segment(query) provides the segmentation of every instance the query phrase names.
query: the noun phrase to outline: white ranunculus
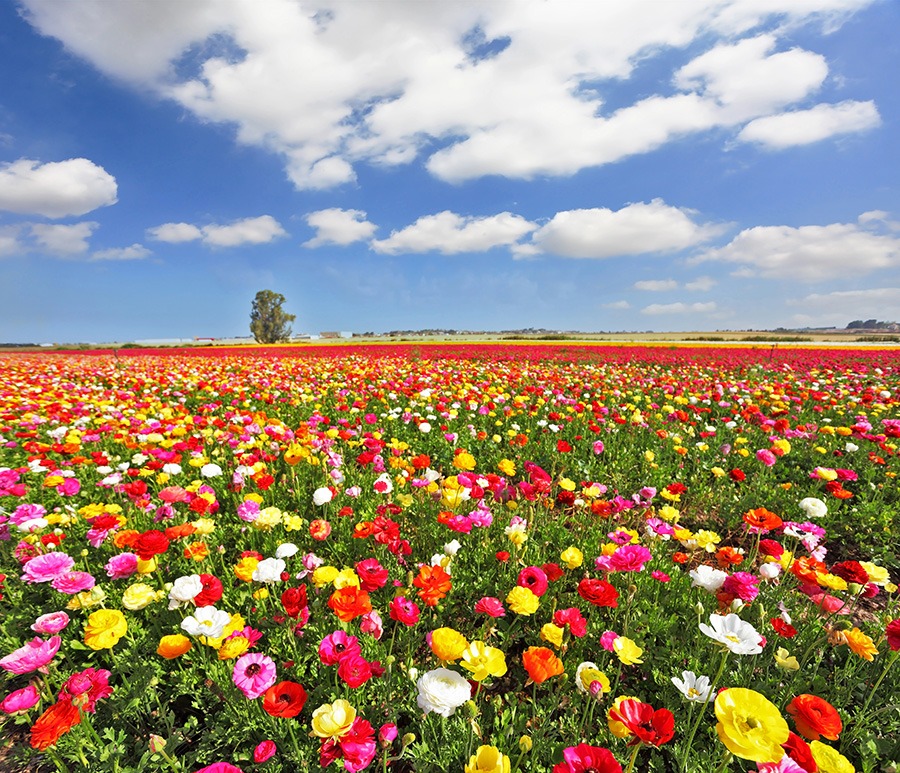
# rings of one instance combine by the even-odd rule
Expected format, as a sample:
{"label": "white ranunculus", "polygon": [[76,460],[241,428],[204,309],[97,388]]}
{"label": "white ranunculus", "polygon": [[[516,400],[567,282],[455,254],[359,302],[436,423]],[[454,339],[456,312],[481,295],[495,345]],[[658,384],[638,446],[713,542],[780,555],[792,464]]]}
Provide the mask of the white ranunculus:
{"label": "white ranunculus", "polygon": [[461,543],[455,539],[450,542],[445,544],[443,548],[445,554],[451,556],[456,556],[461,547]]}
{"label": "white ranunculus", "polygon": [[417,681],[418,692],[417,701],[418,706],[426,713],[435,712],[444,717],[449,717],[471,697],[471,688],[467,680],[459,674],[446,668],[438,668],[423,674]]}
{"label": "white ranunculus", "polygon": [[231,615],[223,610],[219,610],[213,606],[205,606],[197,609],[193,615],[188,617],[183,620],[180,627],[188,634],[194,636],[205,636],[211,638],[220,638],[224,631],[225,626],[231,622]]}
{"label": "white ranunculus", "polygon": [[781,567],[779,563],[775,562],[768,562],[762,564],[759,569],[760,576],[768,580],[776,579],[781,573]]}
{"label": "white ranunculus", "polygon": [[182,473],[182,468],[180,464],[174,463],[165,463],[162,468],[162,472],[170,476],[174,475],[178,475]]}
{"label": "white ranunculus", "polygon": [[315,505],[320,507],[332,501],[334,494],[328,487],[319,487],[313,493],[313,502]]}
{"label": "white ranunculus", "polygon": [[418,424],[418,428],[421,433],[426,434],[430,432],[432,428],[430,423],[423,421]]}
{"label": "white ranunculus", "polygon": [[286,566],[286,562],[280,558],[268,558],[258,563],[252,574],[252,580],[268,584],[276,582],[280,580],[281,573],[285,571]]}
{"label": "white ranunculus", "polygon": [[719,590],[724,583],[728,576],[726,572],[717,569],[708,565],[702,564],[688,573],[692,579],[692,587],[701,587],[713,594]]}
{"label": "white ranunculus", "polygon": [[203,591],[202,581],[199,575],[193,574],[193,575],[180,577],[175,580],[168,596],[169,600],[169,610],[174,609],[190,601]]}
{"label": "white ranunculus", "polygon": [[213,463],[209,463],[202,466],[200,471],[201,476],[205,478],[212,478],[222,476],[222,468],[218,465]]}
{"label": "white ranunculus", "polygon": [[294,556],[299,550],[298,546],[292,543],[282,543],[276,550],[276,557],[280,559],[285,559]]}
{"label": "white ranunculus", "polygon": [[824,501],[814,497],[808,497],[801,500],[798,504],[799,508],[803,511],[808,518],[820,518],[825,516],[828,511],[827,506]]}
{"label": "white ranunculus", "polygon": [[675,677],[671,678],[671,681],[687,700],[691,702],[707,703],[711,695],[711,686],[709,677],[705,676],[697,676],[694,672],[688,671],[682,671],[682,680]]}
{"label": "white ranunculus", "polygon": [[762,651],[761,636],[752,625],[744,621],[737,615],[730,613],[724,616],[716,614],[710,615],[710,626],[702,623],[698,626],[704,634],[723,645],[734,654],[758,654]]}

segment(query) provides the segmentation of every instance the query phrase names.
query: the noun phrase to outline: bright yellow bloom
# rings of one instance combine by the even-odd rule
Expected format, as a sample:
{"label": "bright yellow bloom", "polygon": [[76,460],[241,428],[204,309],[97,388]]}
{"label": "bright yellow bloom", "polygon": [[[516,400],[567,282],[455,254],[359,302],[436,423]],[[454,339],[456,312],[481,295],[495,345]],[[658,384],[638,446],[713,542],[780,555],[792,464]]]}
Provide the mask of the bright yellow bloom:
{"label": "bright yellow bloom", "polygon": [[583,564],[583,553],[576,547],[570,546],[560,554],[560,560],[571,570],[578,568]]}
{"label": "bright yellow bloom", "polygon": [[129,610],[134,611],[143,609],[160,598],[160,592],[145,583],[135,583],[130,586],[124,591],[122,601],[122,606]]}
{"label": "bright yellow bloom", "polygon": [[840,577],[829,573],[819,573],[817,577],[819,585],[827,589],[841,591],[846,590],[848,586],[847,581]]}
{"label": "bright yellow bloom", "polygon": [[218,660],[227,660],[235,658],[247,651],[250,645],[249,640],[243,636],[237,636],[226,640],[218,650]]}
{"label": "bright yellow bloom", "polygon": [[96,586],[89,590],[83,591],[73,596],[67,604],[66,608],[72,610],[85,609],[96,606],[104,601],[106,597],[105,591],[99,586]]}
{"label": "bright yellow bloom", "polygon": [[511,767],[510,758],[500,752],[497,748],[492,746],[482,745],[477,750],[475,755],[471,756],[464,769],[464,773],[510,773]]}
{"label": "bright yellow bloom", "polygon": [[541,640],[545,641],[558,648],[562,646],[562,642],[564,629],[552,623],[546,623],[541,629],[540,636]]}
{"label": "bright yellow bloom", "polygon": [[568,478],[564,477],[559,480],[558,485],[563,490],[571,492],[575,490],[576,486],[575,482]]}
{"label": "bright yellow bloom", "polygon": [[525,616],[530,615],[537,611],[540,604],[540,599],[528,588],[520,586],[516,586],[511,590],[506,599],[507,604],[514,613]]}
{"label": "bright yellow bloom", "polygon": [[707,552],[715,552],[717,544],[721,541],[721,537],[715,532],[707,530],[701,530],[695,533],[694,538],[696,540],[699,547]]}
{"label": "bright yellow bloom", "polygon": [[245,582],[252,582],[252,575],[259,563],[259,559],[252,556],[247,556],[241,558],[234,568],[234,572],[237,578]]}
{"label": "bright yellow bloom", "polygon": [[441,627],[432,632],[431,641],[431,648],[435,655],[441,660],[447,662],[454,661],[461,657],[466,649],[469,645],[465,637],[454,629],[447,627]]}
{"label": "bright yellow bloom", "polygon": [[313,712],[312,721],[312,729],[315,736],[322,738],[338,738],[349,731],[356,717],[356,711],[345,699],[338,699],[334,703],[322,705]]}
{"label": "bright yellow bloom", "polygon": [[192,522],[192,524],[196,530],[196,534],[204,536],[212,533],[215,529],[215,521],[210,518],[200,518]]}
{"label": "bright yellow bloom", "polygon": [[609,693],[611,689],[611,685],[607,676],[592,662],[583,662],[578,667],[576,671],[576,686],[579,691],[585,694],[590,694],[591,685],[596,682],[600,684],[600,689],[601,693]]}
{"label": "bright yellow bloom", "polygon": [[512,460],[504,458],[498,463],[497,467],[503,474],[507,476],[511,476],[515,475],[516,470],[514,462]]}
{"label": "bright yellow bloom", "polygon": [[817,740],[810,742],[810,749],[814,760],[818,768],[819,773],[855,773],[855,769],[848,759],[833,748]]}
{"label": "bright yellow bloom", "polygon": [[336,589],[340,589],[346,587],[354,587],[359,588],[361,584],[360,579],[353,569],[344,567],[333,580],[333,587]]}
{"label": "bright yellow bloom", "polygon": [[327,566],[321,566],[314,570],[311,578],[313,583],[317,588],[321,588],[333,582],[339,574],[339,572],[336,567],[325,565]]}
{"label": "bright yellow bloom", "polygon": [[860,562],[860,564],[867,574],[871,583],[880,586],[884,586],[889,583],[890,577],[887,569],[870,562]]}
{"label": "bright yellow bloom", "polygon": [[614,651],[621,663],[628,665],[639,664],[643,662],[641,658],[643,651],[634,641],[627,637],[619,636],[614,640],[613,645]]}
{"label": "bright yellow bloom", "polygon": [[474,641],[463,651],[460,665],[472,673],[472,679],[479,682],[491,676],[497,677],[505,675],[507,671],[505,656],[502,650],[487,645],[480,641]]}
{"label": "bright yellow bloom", "polygon": [[784,755],[783,743],[787,741],[789,734],[789,727],[776,706],[758,692],[743,688],[731,688],[723,691],[716,697],[714,707],[718,722],[716,728],[720,740],[733,755],[756,762],[778,762]]}
{"label": "bright yellow bloom", "polygon": [[90,615],[85,628],[85,644],[93,650],[111,649],[127,632],[127,622],[121,611],[115,610],[100,609]]}
{"label": "bright yellow bloom", "polygon": [[861,631],[857,626],[851,630],[842,632],[842,638],[849,648],[857,655],[865,660],[872,661],[878,653],[873,641],[868,635]]}
{"label": "bright yellow bloom", "polygon": [[784,648],[779,647],[776,651],[774,658],[777,666],[781,669],[787,671],[797,671],[800,667],[799,663],[796,657],[790,655],[790,653]]}
{"label": "bright yellow bloom", "polygon": [[252,526],[258,530],[266,531],[271,529],[282,522],[283,514],[279,508],[273,506],[262,509],[259,513],[257,519],[252,522]]}
{"label": "bright yellow bloom", "polygon": [[476,463],[475,457],[467,452],[464,451],[459,453],[454,457],[453,466],[464,471],[471,471],[475,469]]}

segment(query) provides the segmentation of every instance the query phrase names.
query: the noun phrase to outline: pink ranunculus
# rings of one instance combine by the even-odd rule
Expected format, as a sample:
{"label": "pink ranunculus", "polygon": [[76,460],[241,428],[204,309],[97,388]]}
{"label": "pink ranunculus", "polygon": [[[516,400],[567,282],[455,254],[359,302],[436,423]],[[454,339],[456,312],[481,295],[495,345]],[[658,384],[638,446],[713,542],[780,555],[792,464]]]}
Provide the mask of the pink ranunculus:
{"label": "pink ranunculus", "polygon": [[272,740],[266,740],[261,742],[254,748],[253,759],[255,763],[260,764],[272,758],[277,752],[277,746]]}
{"label": "pink ranunculus", "polygon": [[650,550],[641,545],[629,545],[621,546],[612,554],[610,564],[612,571],[623,572],[638,572],[643,570],[646,563],[652,559],[652,554]]}
{"label": "pink ranunculus", "polygon": [[777,457],[770,449],[761,449],[756,452],[756,458],[766,466],[769,467],[773,466],[777,461]]}
{"label": "pink ranunculus", "polygon": [[420,614],[420,610],[416,603],[402,596],[394,598],[390,603],[389,608],[390,618],[407,626],[412,626],[418,622]]}
{"label": "pink ranunculus", "polygon": [[52,552],[36,556],[25,564],[21,578],[24,583],[39,583],[50,582],[73,568],[75,564],[75,560],[64,552]]}
{"label": "pink ranunculus", "polygon": [[535,596],[541,597],[546,593],[549,583],[547,575],[541,568],[534,566],[530,566],[522,569],[519,574],[517,580],[517,585],[531,590]]}
{"label": "pink ranunculus", "polygon": [[620,637],[618,633],[611,631],[605,631],[600,638],[600,645],[606,650],[610,652],[614,651],[614,641]]}
{"label": "pink ranunculus", "polygon": [[247,698],[253,700],[259,697],[276,682],[276,667],[274,661],[269,657],[260,653],[249,653],[240,657],[235,664],[233,671],[233,681]]}
{"label": "pink ranunculus", "polygon": [[79,571],[70,571],[59,576],[52,581],[51,586],[56,590],[69,595],[74,595],[94,587],[96,583],[95,578],[87,572]]}
{"label": "pink ranunculus", "polygon": [[36,632],[43,634],[56,634],[66,628],[70,621],[68,614],[62,610],[58,612],[48,613],[40,616],[30,628]]}
{"label": "pink ranunculus", "polygon": [[369,634],[379,641],[383,634],[383,621],[378,611],[374,609],[362,616],[360,623],[360,628],[361,632]]}
{"label": "pink ranunculus", "polygon": [[62,483],[57,486],[56,490],[60,495],[69,497],[74,496],[80,491],[81,485],[77,478],[72,477],[64,479]]}
{"label": "pink ranunculus", "polygon": [[506,612],[500,600],[494,597],[484,597],[475,603],[475,613],[485,614],[495,618],[506,616]]}
{"label": "pink ranunculus", "polygon": [[94,713],[96,709],[96,701],[112,696],[113,690],[108,681],[111,675],[111,671],[89,667],[83,671],[72,674],[64,684],[58,696],[59,700],[69,700],[83,712]]}
{"label": "pink ranunculus", "polygon": [[321,662],[325,665],[335,665],[348,655],[359,655],[361,650],[357,637],[348,634],[341,630],[337,630],[323,638],[319,646],[318,651]]}
{"label": "pink ranunculus", "polygon": [[46,667],[52,660],[61,646],[61,638],[56,635],[45,641],[36,637],[0,660],[0,667],[9,672],[17,674],[25,674],[36,670],[46,673]]}
{"label": "pink ranunculus", "polygon": [[183,488],[179,486],[169,486],[162,489],[158,492],[158,497],[164,502],[169,504],[189,501],[189,496],[187,491]]}
{"label": "pink ranunculus", "polygon": [[398,728],[396,724],[390,722],[382,725],[378,732],[378,738],[380,743],[385,746],[389,746],[398,736]]}
{"label": "pink ranunculus", "polygon": [[122,579],[127,579],[137,572],[138,566],[138,558],[134,553],[126,552],[111,557],[105,566],[107,576],[115,580]]}
{"label": "pink ranunculus", "polygon": [[356,773],[365,769],[373,760],[377,751],[374,728],[368,721],[357,716],[348,732],[338,739],[343,759],[344,769],[350,773]]}
{"label": "pink ranunculus", "polygon": [[357,653],[347,653],[340,661],[338,665],[338,676],[349,686],[354,689],[360,686],[372,678],[373,674],[372,668],[367,660]]}
{"label": "pink ranunculus", "polygon": [[745,603],[750,603],[758,596],[759,590],[758,586],[759,578],[751,573],[745,572],[736,572],[726,578],[720,589],[725,593],[739,599]]}
{"label": "pink ranunculus", "polygon": [[7,714],[12,715],[22,713],[34,707],[40,700],[40,696],[34,684],[29,686],[15,691],[6,696],[0,703],[0,710]]}
{"label": "pink ranunculus", "polygon": [[232,764],[225,762],[217,762],[197,770],[193,773],[243,773],[242,769]]}

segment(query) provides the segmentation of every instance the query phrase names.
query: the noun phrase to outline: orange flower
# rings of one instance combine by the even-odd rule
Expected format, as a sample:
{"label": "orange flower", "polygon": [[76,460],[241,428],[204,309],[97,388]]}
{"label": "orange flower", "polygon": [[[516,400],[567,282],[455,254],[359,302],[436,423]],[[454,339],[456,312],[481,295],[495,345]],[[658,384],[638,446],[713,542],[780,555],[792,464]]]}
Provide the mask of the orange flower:
{"label": "orange flower", "polygon": [[347,586],[334,591],[328,601],[328,605],[342,622],[348,622],[371,611],[372,607],[368,593],[355,586]]}
{"label": "orange flower", "polygon": [[872,639],[857,627],[855,627],[851,630],[841,632],[843,643],[847,644],[853,653],[860,657],[869,661],[874,660],[874,656],[878,654],[877,648],[875,647]]}
{"label": "orange flower", "polygon": [[427,606],[434,606],[449,593],[452,586],[451,577],[441,566],[434,566],[422,565],[419,570],[419,574],[413,581],[413,585],[419,589],[419,595]]}
{"label": "orange flower", "polygon": [[55,703],[45,710],[35,722],[31,729],[31,738],[30,743],[33,748],[41,750],[45,749],[56,744],[58,740],[75,726],[81,722],[81,715],[78,708],[70,701],[66,700]]}
{"label": "orange flower", "polygon": [[161,639],[157,649],[157,654],[166,659],[174,659],[184,654],[193,647],[189,638],[181,634],[165,635]]}
{"label": "orange flower", "polygon": [[373,522],[369,521],[355,523],[353,537],[356,538],[366,538],[374,534],[375,526]]}
{"label": "orange flower", "polygon": [[828,702],[817,696],[809,694],[802,694],[795,697],[787,706],[786,710],[793,718],[797,731],[806,738],[810,740],[819,740],[821,735],[832,741],[837,740],[842,728],[842,720],[837,710]]}
{"label": "orange flower", "polygon": [[741,552],[734,548],[729,546],[720,547],[716,552],[716,559],[720,568],[725,569],[732,565],[737,565],[743,562],[744,556]]}
{"label": "orange flower", "polygon": [[203,542],[194,542],[186,547],[183,552],[185,558],[190,558],[196,561],[201,561],[209,555],[208,546]]}
{"label": "orange flower", "polygon": [[126,547],[130,547],[137,539],[141,533],[135,530],[128,529],[126,530],[121,530],[116,532],[113,538],[113,543],[115,547],[120,549]]}
{"label": "orange flower", "polygon": [[185,523],[174,526],[171,526],[165,529],[165,534],[168,539],[172,541],[194,534],[197,530],[193,524],[189,523]]}
{"label": "orange flower", "polygon": [[783,523],[782,519],[776,514],[764,508],[756,508],[745,513],[743,517],[744,522],[749,526],[752,533],[765,533],[781,526]]}
{"label": "orange flower", "polygon": [[551,650],[545,647],[536,647],[532,646],[525,650],[522,656],[524,666],[533,682],[540,684],[552,677],[564,673],[564,668],[562,662]]}

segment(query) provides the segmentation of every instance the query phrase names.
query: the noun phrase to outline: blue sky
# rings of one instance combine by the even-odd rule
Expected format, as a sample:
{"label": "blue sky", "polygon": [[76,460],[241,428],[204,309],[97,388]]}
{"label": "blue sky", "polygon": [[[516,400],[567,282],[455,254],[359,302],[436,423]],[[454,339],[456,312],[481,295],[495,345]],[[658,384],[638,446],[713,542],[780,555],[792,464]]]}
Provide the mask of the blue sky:
{"label": "blue sky", "polygon": [[900,319],[900,132],[900,4],[886,0],[657,0],[488,0],[469,2],[249,0],[20,0],[0,6],[0,341],[72,342],[248,335],[250,303],[260,288],[283,293],[297,332],[417,329],[701,330],[843,325],[855,318]]}

